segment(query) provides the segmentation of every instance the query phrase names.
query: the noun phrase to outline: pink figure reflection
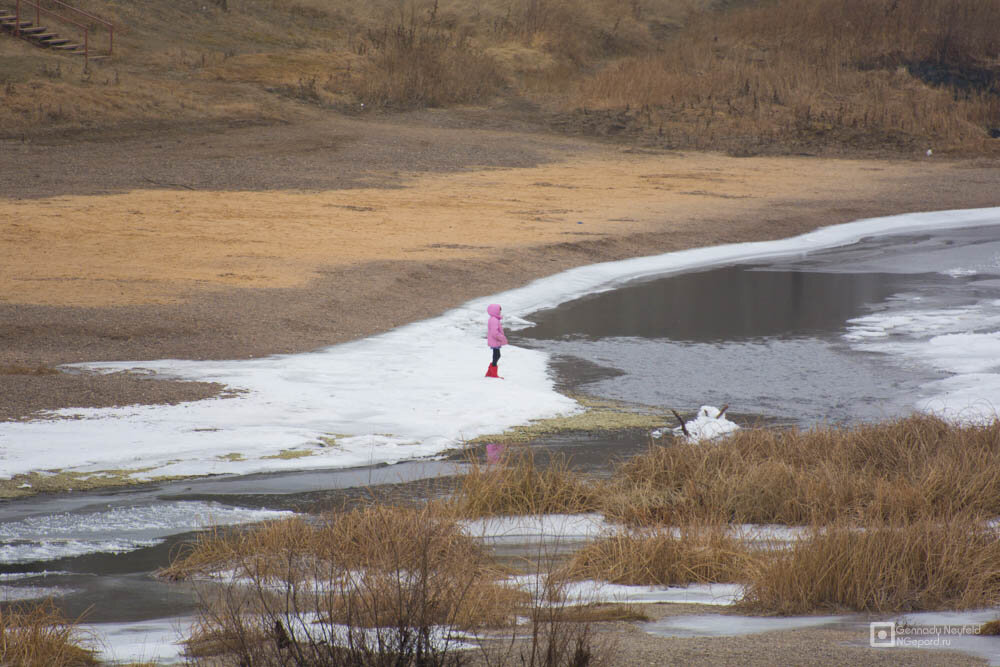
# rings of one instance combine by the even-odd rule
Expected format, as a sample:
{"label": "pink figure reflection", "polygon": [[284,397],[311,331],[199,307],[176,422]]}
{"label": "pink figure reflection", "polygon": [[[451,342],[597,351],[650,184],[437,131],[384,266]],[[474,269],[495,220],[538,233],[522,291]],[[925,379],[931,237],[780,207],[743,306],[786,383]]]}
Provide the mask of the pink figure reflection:
{"label": "pink figure reflection", "polygon": [[496,443],[491,443],[486,446],[487,462],[491,464],[494,464],[499,462],[505,449],[505,445]]}

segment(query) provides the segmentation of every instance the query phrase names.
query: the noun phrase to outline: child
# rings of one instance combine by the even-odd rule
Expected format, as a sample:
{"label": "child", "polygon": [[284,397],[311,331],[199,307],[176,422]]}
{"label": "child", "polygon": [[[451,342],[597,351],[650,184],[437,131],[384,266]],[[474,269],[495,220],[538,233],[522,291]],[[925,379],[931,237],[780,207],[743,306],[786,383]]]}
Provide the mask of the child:
{"label": "child", "polygon": [[492,361],[486,373],[486,377],[490,377],[502,379],[498,374],[498,362],[500,358],[500,347],[508,343],[501,324],[501,306],[498,304],[491,304],[486,308],[489,315],[487,330],[487,345],[492,348],[493,354]]}

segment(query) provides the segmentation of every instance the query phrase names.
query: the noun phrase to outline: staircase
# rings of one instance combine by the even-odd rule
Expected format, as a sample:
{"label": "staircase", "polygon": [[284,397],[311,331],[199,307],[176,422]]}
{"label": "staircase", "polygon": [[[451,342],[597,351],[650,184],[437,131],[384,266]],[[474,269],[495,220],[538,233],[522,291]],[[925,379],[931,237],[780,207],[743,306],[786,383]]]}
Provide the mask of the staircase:
{"label": "staircase", "polygon": [[[0,8],[0,31],[22,38],[38,46],[71,55],[83,56],[86,63],[110,58],[113,41],[113,26],[109,22],[65,4],[59,0],[53,1],[62,8],[60,12],[49,9],[44,9],[34,0],[19,0],[16,11]],[[90,41],[91,31],[95,29],[95,24],[103,25],[107,30],[107,53],[95,53]],[[75,41],[41,24],[43,13],[47,22],[53,21],[65,25],[71,30],[82,34],[82,41]],[[92,25],[84,25],[76,20],[89,21]],[[76,21],[65,15],[72,13]],[[35,17],[35,22],[29,19]]]}

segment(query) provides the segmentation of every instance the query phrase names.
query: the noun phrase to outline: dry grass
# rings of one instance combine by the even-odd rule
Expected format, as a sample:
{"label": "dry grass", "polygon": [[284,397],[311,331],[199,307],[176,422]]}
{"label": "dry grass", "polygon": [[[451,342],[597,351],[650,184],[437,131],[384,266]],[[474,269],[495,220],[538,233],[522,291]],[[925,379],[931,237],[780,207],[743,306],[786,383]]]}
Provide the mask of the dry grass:
{"label": "dry grass", "polygon": [[796,543],[789,551],[773,551],[770,558],[761,561],[747,583],[743,606],[749,610],[783,614],[811,613],[820,610],[850,610],[881,613],[930,609],[991,607],[1000,603],[1000,540],[995,530],[984,528],[983,522],[974,517],[954,517],[948,521],[922,520],[892,525],[872,521],[860,526],[841,523],[824,527],[815,527],[811,538]]}
{"label": "dry grass", "polygon": [[677,532],[629,533],[603,538],[589,544],[576,553],[563,571],[563,575],[570,579],[593,579],[617,584],[674,586],[696,583],[734,582],[746,580],[754,555],[742,541],[727,536],[723,529],[689,526]]}
{"label": "dry grass", "polygon": [[[565,459],[554,457],[548,467],[538,466],[528,447],[508,446],[493,464],[472,461],[453,498],[414,509],[379,505],[312,520],[302,518],[265,524],[255,529],[207,534],[162,573],[171,578],[232,572],[233,580],[204,586],[202,627],[192,641],[192,651],[256,661],[277,659],[292,641],[303,654],[302,664],[321,664],[323,660],[350,664],[377,649],[405,662],[433,648],[432,628],[459,628],[496,637],[512,630],[515,616],[530,618],[531,640],[507,645],[526,664],[556,664],[596,650],[588,624],[619,615],[560,608],[567,582],[582,579],[637,585],[737,582],[746,586],[742,610],[757,613],[795,614],[847,610],[880,613],[949,608],[977,608],[1000,604],[1000,537],[983,519],[1000,515],[1000,425],[957,427],[925,415],[886,423],[802,431],[747,431],[715,445],[663,445],[621,466],[614,479],[602,482],[571,472]],[[543,588],[531,596],[504,583],[507,573],[480,542],[461,533],[457,517],[598,511],[643,527],[598,539],[568,557],[551,544],[540,545],[534,573]],[[745,541],[728,533],[732,522],[807,524],[809,535],[790,545]],[[333,635],[329,622],[350,629],[351,643]],[[455,637],[448,634],[438,660],[450,656]]]}
{"label": "dry grass", "polygon": [[528,0],[476,3],[465,0],[413,0],[356,4],[320,1],[232,0],[156,2],[138,7],[102,0],[81,0],[85,8],[116,21],[118,57],[111,63],[84,72],[81,63],[10,40],[0,42],[5,67],[0,76],[0,122],[10,136],[41,131],[153,123],[295,119],[307,114],[343,110],[491,104],[500,99],[533,103],[539,121],[564,131],[595,134],[670,147],[721,150],[740,155],[808,150],[835,151],[945,152],[996,155],[1000,146],[989,130],[1000,130],[999,35],[1000,11],[995,3],[964,0],[782,0],[737,4],[707,0]]}
{"label": "dry grass", "polygon": [[349,79],[346,84],[360,102],[370,107],[393,108],[439,107],[461,104],[482,104],[490,101],[505,84],[495,61],[473,45],[461,34],[456,31],[418,24],[415,17],[411,14],[409,22],[370,31],[358,48],[371,56],[362,76]]}
{"label": "dry grass", "polygon": [[[304,590],[332,588],[348,597],[353,587],[362,587],[374,597],[363,619],[354,617],[355,622],[374,626],[397,621],[383,616],[396,610],[386,600],[400,592],[394,589],[415,573],[433,580],[439,596],[462,598],[461,608],[424,609],[438,622],[466,624],[504,621],[501,602],[513,603],[517,598],[495,584],[507,572],[493,563],[480,543],[462,534],[458,523],[435,508],[412,509],[378,505],[312,521],[298,518],[269,522],[250,530],[206,533],[186,549],[159,575],[177,580],[229,570],[263,588],[292,586]],[[324,601],[324,614],[343,622],[343,614],[356,613],[332,598]],[[464,591],[451,589],[467,585]]]}
{"label": "dry grass", "polygon": [[[479,542],[463,535],[452,515],[437,505],[414,509],[378,505],[310,522],[298,519],[264,524],[256,529],[206,535],[178,558],[164,576],[179,578],[212,573],[225,575],[213,583],[201,583],[201,621],[187,643],[193,656],[236,664],[465,665],[470,655],[456,647],[460,637],[483,638],[476,655],[490,663],[531,665],[598,664],[599,650],[590,633],[590,620],[565,614],[557,607],[533,604],[529,594],[501,582],[507,571],[496,565]],[[530,640],[515,637],[516,616],[531,616]]]}
{"label": "dry grass", "polygon": [[492,516],[584,513],[596,510],[599,505],[599,489],[595,483],[572,471],[566,457],[554,456],[543,468],[536,464],[531,448],[523,446],[507,445],[497,463],[486,463],[470,458],[468,471],[459,479],[459,486],[451,501],[457,515],[470,518]]}
{"label": "dry grass", "polygon": [[996,636],[1000,635],[1000,618],[986,623],[981,626],[979,632],[980,635],[989,636]]}
{"label": "dry grass", "polygon": [[1000,6],[975,0],[900,0],[890,3],[879,0],[780,0],[750,4],[722,14],[707,13],[690,22],[659,54],[642,54],[610,66],[582,81],[573,105],[586,108],[642,110],[628,118],[632,123],[651,128],[669,144],[698,148],[723,148],[737,154],[788,150],[792,146],[884,147],[989,152],[997,148],[986,131],[1000,123],[1000,86],[997,82],[997,56],[1000,51]]}
{"label": "dry grass", "polygon": [[79,667],[99,664],[93,649],[87,646],[91,639],[81,631],[77,622],[67,618],[49,601],[42,604],[11,606],[0,609],[0,664],[28,667]]}
{"label": "dry grass", "polygon": [[739,432],[719,446],[679,444],[655,448],[623,465],[603,496],[605,514],[634,525],[746,522],[753,523],[810,524],[855,519],[898,520],[928,517],[943,518],[967,511],[990,517],[1000,515],[1000,421],[987,426],[952,426],[931,416],[916,416],[878,424],[865,424],[849,428],[816,428],[808,431],[751,429]]}
{"label": "dry grass", "polygon": [[[292,654],[297,664],[381,664],[363,661],[367,654],[395,656],[403,665],[427,656],[445,657],[456,638],[432,639],[432,628],[470,628],[510,624],[515,608],[524,602],[523,595],[498,583],[505,571],[494,564],[479,543],[463,535],[454,521],[431,508],[415,509],[377,506],[330,516],[315,522],[297,519],[268,523],[257,529],[205,536],[162,574],[173,579],[211,573],[233,573],[231,582],[203,587],[200,626],[191,639],[191,649],[201,655],[225,655],[256,664],[274,664]],[[349,629],[343,637],[337,626]]]}

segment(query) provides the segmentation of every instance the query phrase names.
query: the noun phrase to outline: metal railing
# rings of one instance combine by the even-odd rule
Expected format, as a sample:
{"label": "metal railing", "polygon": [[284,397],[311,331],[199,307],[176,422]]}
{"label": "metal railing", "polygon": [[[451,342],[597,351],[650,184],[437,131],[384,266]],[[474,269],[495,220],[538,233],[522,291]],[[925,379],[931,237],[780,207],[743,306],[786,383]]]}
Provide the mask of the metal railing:
{"label": "metal railing", "polygon": [[[61,23],[74,26],[82,31],[83,40],[85,68],[89,67],[91,25],[78,22],[53,10],[42,7],[39,0],[16,0],[14,35],[19,36],[21,31],[22,13],[22,5],[26,5],[29,9],[34,8],[35,19],[34,26],[39,27],[43,15],[50,17]],[[111,56],[113,52],[114,36],[114,27],[112,23],[90,13],[67,4],[61,0],[47,0],[50,4],[78,18],[88,19],[107,28],[108,36],[107,55]]]}

